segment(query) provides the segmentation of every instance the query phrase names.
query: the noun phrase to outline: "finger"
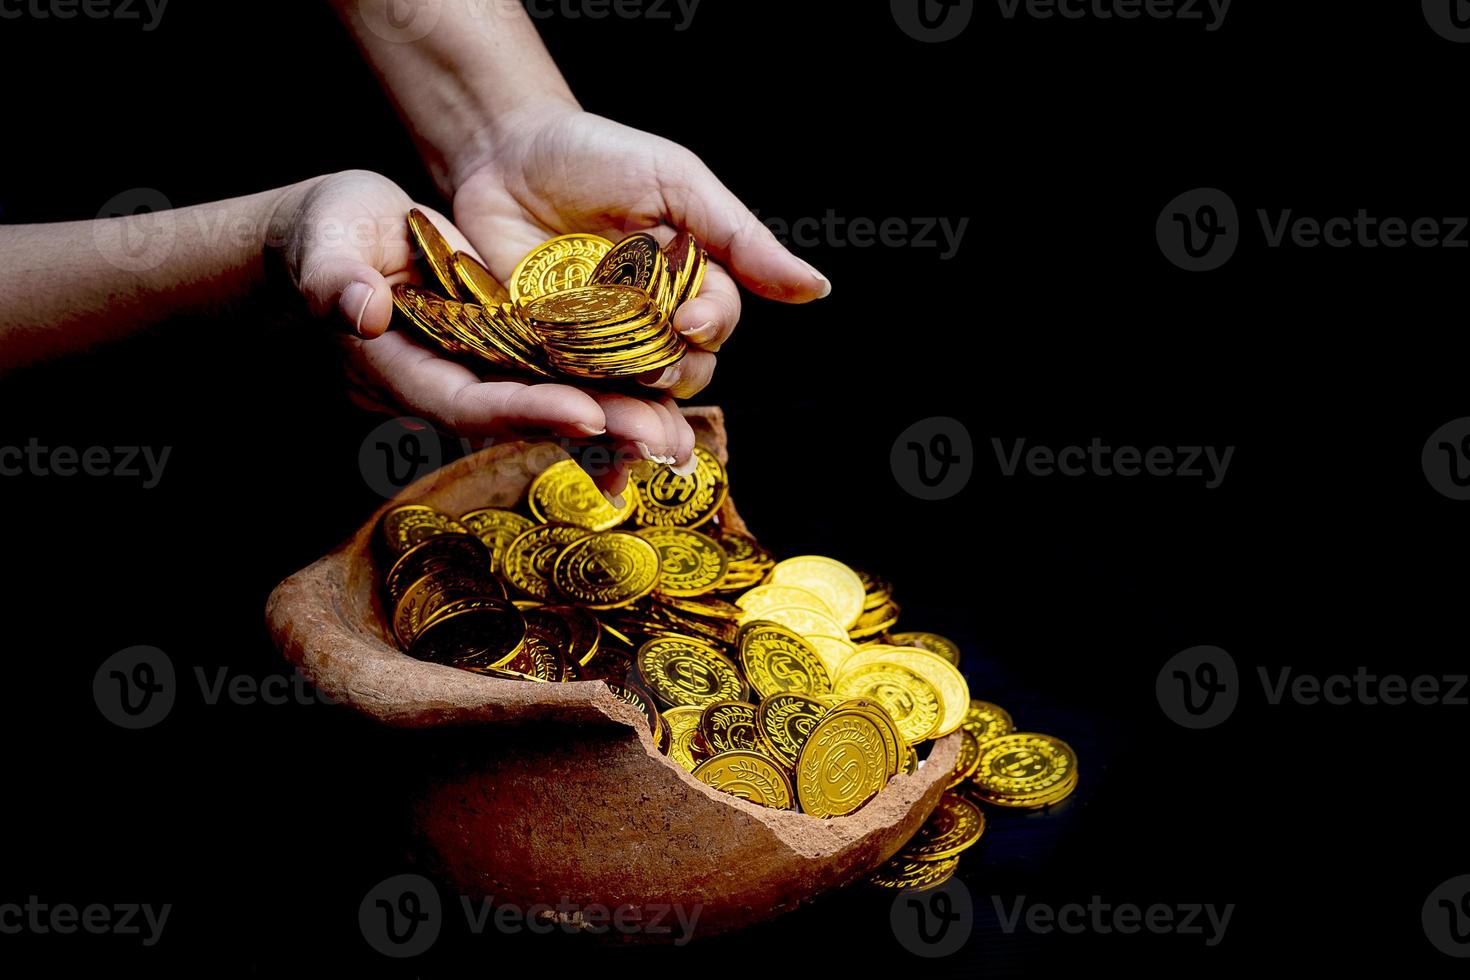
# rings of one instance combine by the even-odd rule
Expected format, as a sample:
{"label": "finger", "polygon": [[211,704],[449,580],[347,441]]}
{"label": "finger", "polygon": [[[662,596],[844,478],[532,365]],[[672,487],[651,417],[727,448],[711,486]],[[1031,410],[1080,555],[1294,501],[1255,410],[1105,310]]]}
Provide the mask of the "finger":
{"label": "finger", "polygon": [[675,445],[673,470],[681,475],[688,475],[693,472],[693,452],[696,442],[695,433],[687,418],[672,399],[664,399],[663,404],[673,417]]}
{"label": "finger", "polygon": [[703,351],[689,350],[680,361],[654,374],[641,376],[639,380],[648,387],[665,391],[675,399],[690,398],[702,391],[712,380],[717,361],[716,355]]}
{"label": "finger", "polygon": [[662,191],[672,225],[689,229],[742,285],[765,298],[802,304],[831,294],[831,282],[808,263],[791,254],[739,199],[693,154],[683,150],[676,158],[663,182]]}
{"label": "finger", "polygon": [[371,381],[389,393],[402,407],[456,434],[481,437],[549,434],[571,438],[600,437],[606,430],[607,420],[600,406],[588,394],[568,385],[546,384],[528,385],[518,382],[483,382],[469,369],[438,356],[396,331],[360,344],[360,352]]}
{"label": "finger", "polygon": [[727,271],[716,263],[709,264],[701,290],[698,295],[680,306],[674,318],[674,326],[688,342],[706,351],[717,352],[730,336],[739,321],[741,310],[739,290]]}
{"label": "finger", "polygon": [[594,393],[593,397],[605,415],[608,439],[633,447],[635,457],[661,463],[672,457],[675,447],[671,445],[663,413],[648,400],[615,393]]}
{"label": "finger", "polygon": [[323,244],[308,247],[301,263],[297,285],[312,315],[319,318],[334,318],[344,329],[364,338],[375,338],[387,330],[392,318],[393,304],[390,285],[380,271],[368,262],[350,245]]}
{"label": "finger", "polygon": [[657,461],[668,466],[679,462],[679,449],[680,435],[676,420],[682,423],[682,417],[670,398],[649,400],[650,408],[659,416],[664,428],[664,444],[670,450]]}

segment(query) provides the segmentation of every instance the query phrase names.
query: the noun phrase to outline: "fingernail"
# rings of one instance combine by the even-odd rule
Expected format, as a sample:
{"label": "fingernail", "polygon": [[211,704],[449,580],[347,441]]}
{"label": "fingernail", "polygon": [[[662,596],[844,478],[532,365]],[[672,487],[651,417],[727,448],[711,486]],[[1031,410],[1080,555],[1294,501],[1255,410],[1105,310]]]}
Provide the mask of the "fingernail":
{"label": "fingernail", "polygon": [[832,291],[832,284],[830,280],[809,263],[804,263],[809,271],[812,277],[821,284],[821,290],[818,295],[818,298],[824,298],[830,295]]}
{"label": "fingernail", "polygon": [[663,457],[652,453],[647,443],[635,442],[633,444],[642,458],[649,461],[659,463],[664,462]]}
{"label": "fingernail", "polygon": [[712,320],[708,320],[700,325],[680,332],[688,341],[698,344],[708,341],[715,331],[716,323]]}
{"label": "fingernail", "polygon": [[673,473],[680,476],[689,476],[693,474],[697,468],[698,462],[697,456],[692,453],[689,458],[684,464],[673,464],[670,468]]}
{"label": "fingernail", "polygon": [[339,309],[344,316],[353,322],[355,331],[360,335],[363,318],[375,293],[375,288],[365,283],[355,281],[344,289],[339,299]]}
{"label": "fingernail", "polygon": [[582,423],[578,422],[573,424],[573,427],[582,434],[591,437],[605,435],[607,431],[605,427],[598,428]]}
{"label": "fingernail", "polygon": [[625,498],[620,494],[615,494],[606,490],[602,490],[601,492],[610,505],[621,510],[626,504]]}

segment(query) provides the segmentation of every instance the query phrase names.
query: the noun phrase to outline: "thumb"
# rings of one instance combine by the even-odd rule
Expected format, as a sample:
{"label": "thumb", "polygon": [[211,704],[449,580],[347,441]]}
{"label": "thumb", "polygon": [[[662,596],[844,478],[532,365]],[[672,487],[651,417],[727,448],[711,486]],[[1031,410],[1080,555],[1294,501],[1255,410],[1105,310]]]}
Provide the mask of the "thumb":
{"label": "thumb", "polygon": [[384,276],[374,267],[352,254],[332,251],[306,255],[298,285],[312,315],[324,319],[333,319],[346,330],[366,339],[378,337],[387,330],[391,322],[393,307],[391,288]]}
{"label": "thumb", "polygon": [[757,295],[786,302],[803,303],[826,297],[832,290],[831,282],[815,268],[786,249],[775,236],[691,151],[681,151],[671,180],[665,180],[662,189],[671,224],[691,231],[715,258],[722,263],[739,282]]}

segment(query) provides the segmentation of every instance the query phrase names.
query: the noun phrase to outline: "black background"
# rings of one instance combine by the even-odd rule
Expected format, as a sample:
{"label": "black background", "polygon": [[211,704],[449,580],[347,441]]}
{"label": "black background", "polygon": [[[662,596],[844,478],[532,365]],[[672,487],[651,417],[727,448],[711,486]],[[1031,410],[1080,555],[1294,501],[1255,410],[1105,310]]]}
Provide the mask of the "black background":
{"label": "black background", "polygon": [[[741,512],[776,553],[828,552],[894,579],[907,628],[933,628],[962,642],[972,690],[1078,747],[1083,783],[1071,802],[1046,815],[1001,814],[961,868],[980,915],[965,951],[944,961],[913,960],[888,930],[888,898],[854,890],[740,937],[609,956],[577,941],[449,933],[427,957],[405,965],[379,959],[357,932],[356,904],[373,882],[403,869],[408,837],[393,790],[403,745],[338,707],[203,704],[193,668],[263,677],[284,671],[261,622],[269,589],[350,534],[380,501],[359,475],[357,449],[376,421],[347,407],[328,346],[308,328],[196,322],[0,381],[0,445],[172,445],[164,482],[152,491],[120,479],[5,478],[5,774],[0,901],[173,903],[174,912],[156,949],[124,937],[0,936],[0,960],[78,958],[224,973],[304,973],[334,967],[407,975],[508,969],[521,954],[598,970],[848,971],[854,964],[956,975],[1047,975],[1067,965],[1223,975],[1272,957],[1304,969],[1394,965],[1421,975],[1455,968],[1424,939],[1419,906],[1439,882],[1470,870],[1464,831],[1465,707],[1267,706],[1255,671],[1464,673],[1465,508],[1431,489],[1418,460],[1428,434],[1466,409],[1462,250],[1267,248],[1255,210],[1413,218],[1466,215],[1460,103],[1470,52],[1433,34],[1416,4],[1235,4],[1218,32],[1190,22],[1005,19],[987,2],[959,40],[923,45],[898,30],[886,4],[704,1],[687,32],[658,21],[543,20],[541,30],[586,107],[687,144],[765,217],[970,218],[961,252],[826,244],[802,251],[835,281],[831,299],[797,309],[752,300],[704,401],[726,408]],[[128,22],[0,20],[0,80],[7,95],[0,220],[88,220],[118,191],[151,186],[179,206],[245,193],[344,168],[375,168],[431,202],[434,193],[389,105],[324,4],[171,2],[156,32]],[[1235,903],[1226,941],[1210,949],[1199,936],[1003,935],[991,896],[1050,902]],[[991,439],[1064,447],[1098,437],[1113,445],[1237,447],[1226,480],[1002,477]],[[164,648],[185,680],[182,701],[156,729],[123,733],[99,716],[89,690],[98,663],[133,643]],[[1168,656],[1206,642],[1230,650],[1246,678],[1242,707],[1219,729],[1189,733],[1165,719],[1153,683]],[[1174,195],[1202,185],[1226,189],[1242,212],[1244,243],[1223,270],[1191,276],[1163,260],[1154,219]],[[975,442],[975,477],[959,497],[928,504],[903,493],[888,465],[892,441],[910,423],[939,414],[962,419]],[[626,105],[604,80],[615,70],[643,80],[649,96]]]}

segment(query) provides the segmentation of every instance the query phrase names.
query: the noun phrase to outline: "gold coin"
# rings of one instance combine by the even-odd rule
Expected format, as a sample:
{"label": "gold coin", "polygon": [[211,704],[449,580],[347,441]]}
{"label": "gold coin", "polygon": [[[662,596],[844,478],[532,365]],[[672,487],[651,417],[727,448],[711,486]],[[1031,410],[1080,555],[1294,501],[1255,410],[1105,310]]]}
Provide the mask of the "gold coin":
{"label": "gold coin", "polygon": [[408,652],[417,659],[472,669],[497,667],[510,663],[522,649],[526,633],[525,623],[521,613],[505,600],[491,597],[475,597],[449,603],[414,636]]}
{"label": "gold coin", "polygon": [[392,509],[383,516],[381,523],[383,538],[390,552],[395,555],[399,555],[432,536],[450,533],[468,533],[466,528],[447,515],[425,505],[403,505]]}
{"label": "gold coin", "polygon": [[663,591],[662,582],[660,588],[652,598],[657,604],[688,614],[729,623],[737,622],[742,612],[737,606],[711,595],[692,597],[673,596]]}
{"label": "gold coin", "polygon": [[512,511],[495,508],[487,508],[466,513],[459,518],[460,523],[464,526],[486,546],[490,554],[490,566],[493,571],[501,568],[505,550],[516,537],[535,526],[534,522]]}
{"label": "gold coin", "polygon": [[608,531],[590,534],[568,545],[556,559],[552,579],[557,590],[576,602],[594,609],[610,609],[627,605],[651,593],[659,581],[660,567],[659,553],[651,543],[633,533],[620,531]]}
{"label": "gold coin", "polygon": [[948,881],[956,872],[959,862],[958,856],[938,861],[918,861],[896,857],[887,862],[869,876],[868,883],[885,890],[906,891],[920,891],[934,888]]}
{"label": "gold coin", "polygon": [[714,755],[700,764],[693,772],[694,776],[714,788],[757,804],[778,809],[791,809],[793,800],[791,785],[785,773],[773,762],[757,752],[742,750],[733,750]]}
{"label": "gold coin", "polygon": [[704,595],[716,587],[726,574],[729,559],[718,543],[708,536],[686,528],[673,527],[643,528],[637,533],[655,546],[661,559],[661,571],[658,589],[661,594],[678,597],[690,597]]}
{"label": "gold coin", "polygon": [[904,845],[899,854],[901,858],[925,861],[938,861],[954,857],[975,844],[980,838],[985,828],[984,814],[972,803],[955,793],[945,793],[936,808],[917,834]]}
{"label": "gold coin", "polygon": [[913,775],[917,773],[919,769],[919,762],[916,751],[910,745],[905,745],[906,753],[902,765],[903,771],[909,775]]}
{"label": "gold coin", "polygon": [[602,632],[599,622],[594,614],[583,607],[567,605],[552,605],[543,607],[544,612],[555,614],[566,624],[567,630],[566,654],[570,663],[580,666],[588,663],[599,651]]}
{"label": "gold coin", "polygon": [[801,748],[796,769],[796,792],[803,812],[822,818],[847,815],[859,809],[881,790],[889,777],[882,735],[876,722],[864,713],[837,708],[820,720]]}
{"label": "gold coin", "polygon": [[863,569],[855,569],[865,589],[865,612],[871,611],[888,603],[892,598],[892,587],[887,581]]}
{"label": "gold coin", "polygon": [[809,643],[818,654],[827,670],[829,677],[836,678],[848,660],[858,650],[851,641],[845,637],[814,634],[807,634],[802,637]]}
{"label": "gold coin", "polygon": [[957,667],[961,664],[961,652],[957,644],[947,638],[937,634],[925,632],[904,632],[891,634],[887,638],[887,642],[893,646],[914,647],[925,650],[938,656]]}
{"label": "gold coin", "polygon": [[[793,606],[811,609],[829,618],[833,618],[832,611],[821,598],[814,593],[802,588],[788,585],[770,584],[755,587],[741,595],[735,602],[737,606],[758,618],[762,612],[769,609]],[[846,632],[840,629],[832,635]]]}
{"label": "gold coin", "polygon": [[595,531],[607,531],[625,522],[637,506],[637,492],[630,486],[624,493],[625,507],[615,508],[604,496],[588,474],[576,461],[568,459],[559,461],[546,469],[534,480],[528,492],[528,503],[533,514],[543,523],[567,524]]}
{"label": "gold coin", "polygon": [[448,532],[430,537],[401,554],[384,577],[384,587],[395,603],[412,583],[430,573],[458,569],[490,571],[491,567],[489,552],[477,537]]}
{"label": "gold coin", "polygon": [[978,766],[980,758],[980,743],[969,728],[960,728],[961,744],[954,769],[948,784],[948,788],[953,788],[963,783],[973,775]]}
{"label": "gold coin", "polygon": [[552,294],[589,285],[594,271],[612,248],[612,243],[601,236],[585,234],[572,234],[551,239],[534,249],[521,260],[511,276],[510,292],[512,301],[533,300]]}
{"label": "gold coin", "polygon": [[636,655],[636,665],[639,676],[661,702],[670,706],[689,705],[703,707],[722,701],[744,701],[748,692],[735,664],[709,644],[689,637],[661,636],[649,640],[640,647]]}
{"label": "gold coin", "polygon": [[945,660],[923,651],[912,648],[880,645],[862,647],[845,665],[844,670],[877,661],[900,664],[925,677],[939,695],[943,708],[942,716],[931,737],[936,739],[957,730],[963,724],[970,702],[968,684],[956,668]]}
{"label": "gold coin", "polygon": [[755,750],[759,745],[755,727],[756,706],[745,702],[733,701],[720,701],[708,705],[703,710],[700,726],[701,733],[710,750],[715,753],[733,750]]}
{"label": "gold coin", "polygon": [[451,568],[424,575],[408,586],[395,604],[392,619],[393,632],[401,648],[408,651],[419,632],[443,607],[456,600],[482,597],[504,599],[499,585],[488,574]]}
{"label": "gold coin", "polygon": [[727,478],[723,467],[714,455],[701,447],[696,447],[694,454],[697,461],[695,471],[688,476],[679,476],[666,466],[659,467],[649,478],[634,477],[629,484],[637,486],[638,505],[635,520],[641,526],[661,526],[698,527],[711,519],[724,503],[728,492]]}
{"label": "gold coin", "polygon": [[451,261],[451,270],[464,293],[476,303],[490,309],[496,309],[511,300],[511,295],[504,285],[493,275],[488,268],[471,255],[461,251],[453,254]]}
{"label": "gold coin", "polygon": [[598,285],[578,288],[550,294],[522,305],[521,309],[525,318],[540,331],[569,327],[585,328],[629,323],[656,311],[653,301],[643,292],[633,287],[612,285]]}
{"label": "gold coin", "polygon": [[506,548],[499,571],[509,582],[523,593],[544,601],[552,601],[558,597],[552,581],[556,560],[565,547],[590,534],[585,529],[563,525],[535,525],[514,539]]}
{"label": "gold coin", "polygon": [[804,695],[789,693],[781,693],[763,699],[756,710],[755,721],[756,733],[762,748],[772,757],[788,768],[795,766],[802,746],[828,709],[824,703]]}
{"label": "gold coin", "polygon": [[853,640],[864,640],[879,636],[892,627],[897,621],[902,611],[896,603],[890,601],[877,607],[864,610],[857,621],[848,632]]}
{"label": "gold coin", "polygon": [[591,282],[600,285],[622,285],[635,287],[647,294],[651,294],[660,277],[667,270],[667,261],[654,238],[646,233],[637,233],[629,236],[613,246],[603,257],[592,274]]}
{"label": "gold coin", "polygon": [[771,607],[761,614],[747,613],[740,618],[741,625],[757,620],[763,620],[780,624],[802,636],[813,635],[840,636],[845,632],[841,626],[830,617],[811,609],[798,606]]}
{"label": "gold coin", "polygon": [[832,559],[820,556],[802,556],[780,562],[771,570],[770,581],[775,584],[794,585],[814,593],[821,598],[832,611],[833,616],[845,632],[855,624],[863,611],[865,596],[861,580],[851,568]]}
{"label": "gold coin", "polygon": [[1009,713],[997,705],[984,701],[972,699],[962,726],[971,732],[979,743],[983,743],[1014,731],[1014,723]]}
{"label": "gold coin", "polygon": [[831,707],[859,711],[867,715],[878,724],[884,743],[889,777],[895,776],[911,757],[915,760],[914,772],[916,769],[916,754],[905,740],[887,709],[878,701],[865,697],[847,698],[833,694],[831,701],[824,701]]}
{"label": "gold coin", "polygon": [[763,698],[786,691],[817,696],[833,691],[831,680],[819,655],[802,637],[785,627],[765,621],[754,621],[741,627],[736,644],[745,675],[756,692]]}
{"label": "gold coin", "polygon": [[408,212],[408,221],[411,232],[431,271],[446,294],[455,301],[464,298],[452,270],[453,248],[425,214],[417,208]]}
{"label": "gold coin", "polygon": [[834,688],[836,693],[849,697],[865,697],[878,701],[891,716],[905,742],[912,744],[930,738],[942,716],[943,705],[937,692],[925,677],[900,664],[879,661],[854,667],[845,667]]}
{"label": "gold coin", "polygon": [[664,722],[670,733],[668,756],[686,770],[692,773],[698,765],[693,741],[699,734],[703,709],[696,706],[682,706],[667,709],[662,713]]}
{"label": "gold coin", "polygon": [[663,727],[662,717],[655,706],[653,697],[647,692],[631,684],[607,683],[608,690],[617,698],[633,706],[643,715],[655,742],[660,743]]}
{"label": "gold coin", "polygon": [[680,231],[672,241],[663,249],[667,262],[672,294],[671,307],[675,310],[684,303],[698,295],[705,275],[708,261],[706,253],[694,236],[686,231]]}
{"label": "gold coin", "polygon": [[981,757],[973,779],[979,790],[986,794],[1004,797],[1045,795],[1062,784],[1075,773],[1077,762],[1075,753],[1065,742],[1048,735],[1033,733],[1012,733],[988,741],[982,746]]}
{"label": "gold coin", "polygon": [[988,792],[972,781],[962,787],[972,800],[989,805],[1013,809],[1040,809],[1054,805],[1069,797],[1078,785],[1078,773],[1074,769],[1072,775],[1046,792],[1028,795],[1005,795]]}
{"label": "gold coin", "polygon": [[763,571],[774,565],[774,561],[764,547],[750,536],[726,529],[722,529],[717,538],[729,556],[732,567],[749,569]]}

